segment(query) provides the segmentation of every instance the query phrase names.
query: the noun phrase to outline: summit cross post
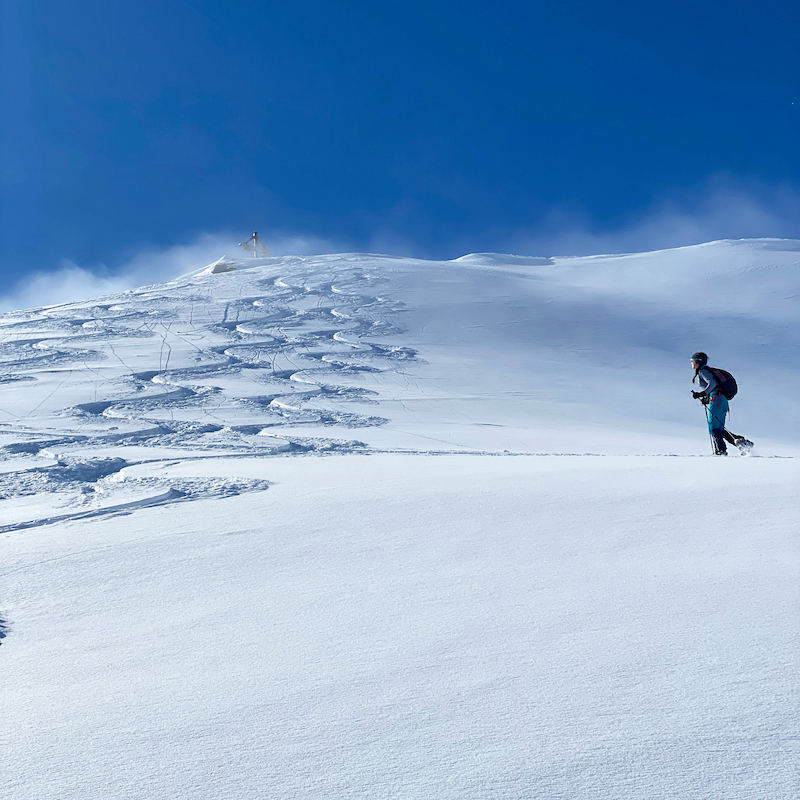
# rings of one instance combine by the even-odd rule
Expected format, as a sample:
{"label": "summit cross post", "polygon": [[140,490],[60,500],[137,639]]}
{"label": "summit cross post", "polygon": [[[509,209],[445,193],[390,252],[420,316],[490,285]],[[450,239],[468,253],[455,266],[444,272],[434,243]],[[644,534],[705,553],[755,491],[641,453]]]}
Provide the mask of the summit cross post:
{"label": "summit cross post", "polygon": [[266,256],[272,253],[260,238],[256,230],[248,240],[239,243],[239,245],[254,258]]}

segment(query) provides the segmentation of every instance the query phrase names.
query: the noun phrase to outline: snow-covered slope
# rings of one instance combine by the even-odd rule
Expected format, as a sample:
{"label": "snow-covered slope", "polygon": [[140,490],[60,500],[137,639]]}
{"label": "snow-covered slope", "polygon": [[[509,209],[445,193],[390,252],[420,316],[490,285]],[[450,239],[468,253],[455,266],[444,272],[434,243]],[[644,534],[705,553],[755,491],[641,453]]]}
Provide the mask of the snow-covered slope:
{"label": "snow-covered slope", "polygon": [[[15,742],[5,760],[11,796],[24,798],[553,797],[793,798],[798,698],[788,669],[796,654],[797,552],[800,241],[747,239],[644,254],[551,259],[482,253],[442,262],[357,254],[239,260],[226,258],[177,280],[105,298],[0,315],[0,541],[4,560],[0,569],[0,731]],[[709,459],[702,408],[690,398],[689,355],[700,348],[740,380],[730,427],[756,440],[758,458]]]}

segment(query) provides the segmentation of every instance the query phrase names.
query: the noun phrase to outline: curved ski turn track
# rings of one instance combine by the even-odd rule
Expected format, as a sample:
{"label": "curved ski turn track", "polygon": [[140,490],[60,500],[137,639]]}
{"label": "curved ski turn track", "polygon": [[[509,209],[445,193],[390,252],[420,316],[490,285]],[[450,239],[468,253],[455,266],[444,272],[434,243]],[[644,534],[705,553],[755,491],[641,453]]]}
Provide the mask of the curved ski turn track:
{"label": "curved ski turn track", "polygon": [[[143,288],[88,303],[77,303],[6,314],[0,317],[0,382],[4,389],[0,410],[0,497],[17,503],[2,531],[151,504],[265,488],[266,481],[201,483],[193,487],[150,486],[126,477],[123,468],[152,460],[362,451],[356,430],[384,424],[377,392],[360,384],[362,376],[395,370],[418,358],[415,350],[402,343],[401,304],[381,294],[382,279],[373,257],[355,255],[347,257],[260,259],[222,273],[208,270],[166,284]],[[59,493],[65,513],[34,519],[22,500],[44,491]]]}

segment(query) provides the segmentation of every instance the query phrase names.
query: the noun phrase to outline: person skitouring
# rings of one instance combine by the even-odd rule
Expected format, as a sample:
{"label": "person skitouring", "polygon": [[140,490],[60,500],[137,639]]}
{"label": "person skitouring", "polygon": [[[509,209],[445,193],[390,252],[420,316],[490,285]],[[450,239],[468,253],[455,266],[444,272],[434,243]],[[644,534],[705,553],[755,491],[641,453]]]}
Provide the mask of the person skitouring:
{"label": "person skitouring", "polygon": [[[692,391],[692,396],[702,402],[705,407],[709,431],[715,455],[726,456],[727,452],[726,442],[733,444],[743,453],[747,453],[753,448],[753,443],[744,437],[736,435],[726,430],[725,423],[729,410],[729,402],[722,390],[717,376],[714,369],[708,367],[708,356],[703,352],[696,352],[691,359],[691,364],[695,372],[693,382],[698,384],[700,391]],[[723,383],[726,375],[732,382],[732,377],[728,373],[716,371],[722,375]],[[734,382],[732,397],[736,389],[734,381]]]}

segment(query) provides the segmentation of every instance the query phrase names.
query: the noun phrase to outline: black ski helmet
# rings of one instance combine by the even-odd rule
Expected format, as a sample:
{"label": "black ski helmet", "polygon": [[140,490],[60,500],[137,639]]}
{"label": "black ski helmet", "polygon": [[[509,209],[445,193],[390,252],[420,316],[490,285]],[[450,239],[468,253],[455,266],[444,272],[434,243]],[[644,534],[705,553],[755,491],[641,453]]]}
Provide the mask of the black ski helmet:
{"label": "black ski helmet", "polygon": [[692,355],[691,360],[697,363],[701,367],[705,366],[708,362],[708,355],[703,352],[697,352]]}

